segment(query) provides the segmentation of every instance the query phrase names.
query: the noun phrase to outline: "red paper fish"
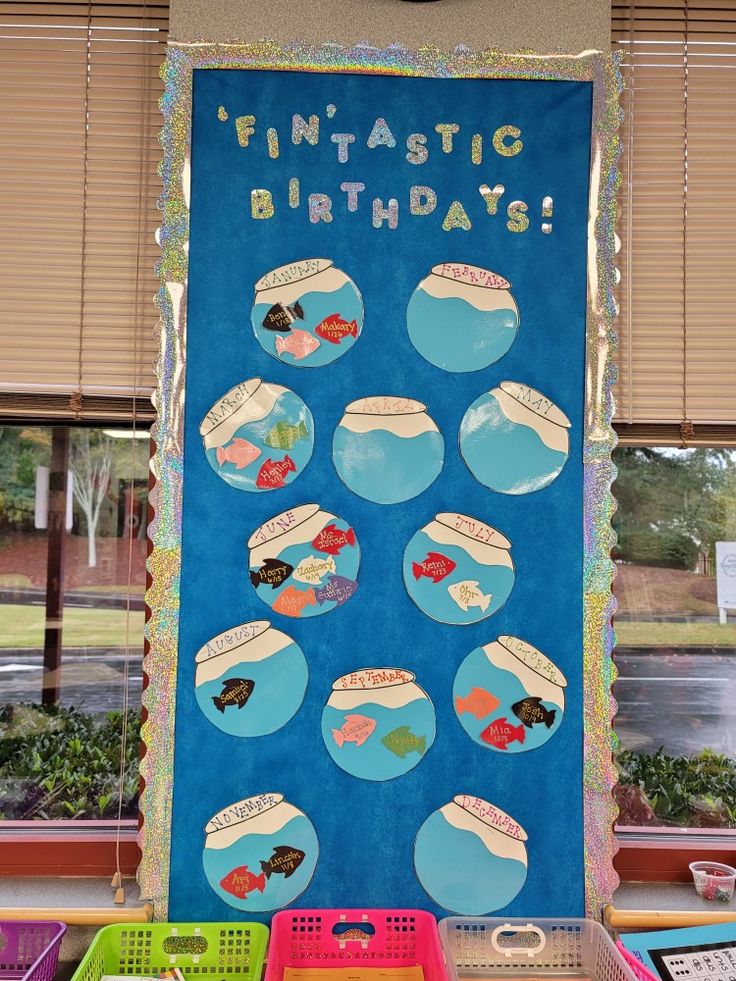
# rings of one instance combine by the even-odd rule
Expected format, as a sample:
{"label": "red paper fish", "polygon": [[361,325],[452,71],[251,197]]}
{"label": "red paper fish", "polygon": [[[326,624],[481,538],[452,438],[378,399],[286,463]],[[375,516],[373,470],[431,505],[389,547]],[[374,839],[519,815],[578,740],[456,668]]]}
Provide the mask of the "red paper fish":
{"label": "red paper fish", "polygon": [[312,542],[312,546],[318,550],[333,555],[339,554],[342,548],[347,544],[355,547],[356,541],[354,530],[350,527],[347,531],[339,530],[333,522],[324,528],[316,537]]}
{"label": "red paper fish", "polygon": [[237,436],[231,443],[224,447],[218,447],[216,452],[217,462],[220,466],[225,462],[229,462],[235,464],[237,470],[243,469],[255,460],[261,455],[261,450],[250,442]]}
{"label": "red paper fish", "polygon": [[497,719],[481,732],[480,737],[483,741],[499,749],[505,750],[511,742],[517,741],[522,744],[525,742],[525,730],[523,725],[514,726],[510,725],[505,716]]}
{"label": "red paper fish", "polygon": [[412,562],[412,571],[415,579],[418,580],[423,576],[432,579],[433,583],[437,583],[443,579],[455,569],[456,565],[454,561],[438,552],[430,551],[425,559],[420,563]]}
{"label": "red paper fish", "polygon": [[263,893],[266,883],[266,878],[263,872],[256,876],[245,866],[239,866],[228,873],[220,882],[221,889],[240,899],[244,899],[251,892],[255,890]]}
{"label": "red paper fish", "polygon": [[287,454],[282,461],[274,461],[269,458],[262,464],[256,482],[256,486],[261,489],[271,489],[283,487],[285,484],[284,478],[290,472],[296,472],[296,466],[290,457]]}
{"label": "red paper fish", "polygon": [[359,329],[356,320],[348,322],[341,318],[339,314],[335,313],[327,317],[319,324],[315,327],[315,333],[325,340],[333,344],[340,344],[343,338],[347,336],[358,337]]}

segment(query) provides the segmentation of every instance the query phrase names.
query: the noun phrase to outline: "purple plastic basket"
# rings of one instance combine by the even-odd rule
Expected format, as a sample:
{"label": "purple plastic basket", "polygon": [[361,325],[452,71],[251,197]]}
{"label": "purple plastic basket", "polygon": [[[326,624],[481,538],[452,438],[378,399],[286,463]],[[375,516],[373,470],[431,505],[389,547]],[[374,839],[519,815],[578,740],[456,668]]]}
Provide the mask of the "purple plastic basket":
{"label": "purple plastic basket", "polygon": [[0,981],[52,981],[56,972],[61,943],[66,930],[65,924],[57,921],[14,921],[0,920]]}

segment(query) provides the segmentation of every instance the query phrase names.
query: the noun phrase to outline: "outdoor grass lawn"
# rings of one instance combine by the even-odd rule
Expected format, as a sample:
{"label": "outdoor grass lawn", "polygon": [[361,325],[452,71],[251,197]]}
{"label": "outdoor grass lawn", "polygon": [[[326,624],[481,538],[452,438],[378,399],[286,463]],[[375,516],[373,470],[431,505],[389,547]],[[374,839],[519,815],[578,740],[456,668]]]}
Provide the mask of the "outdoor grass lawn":
{"label": "outdoor grass lawn", "polygon": [[[64,647],[124,647],[126,642],[125,627],[126,611],[117,609],[93,609],[67,608],[64,612],[62,639]],[[45,606],[0,604],[0,648],[44,648]],[[143,643],[144,611],[130,611],[129,638],[131,647],[140,648]]]}
{"label": "outdoor grass lawn", "polygon": [[721,625],[717,623],[666,623],[642,621],[621,621],[615,623],[617,645],[632,647],[643,646],[647,647],[658,646],[673,648],[680,646],[729,647],[736,648],[736,624]]}

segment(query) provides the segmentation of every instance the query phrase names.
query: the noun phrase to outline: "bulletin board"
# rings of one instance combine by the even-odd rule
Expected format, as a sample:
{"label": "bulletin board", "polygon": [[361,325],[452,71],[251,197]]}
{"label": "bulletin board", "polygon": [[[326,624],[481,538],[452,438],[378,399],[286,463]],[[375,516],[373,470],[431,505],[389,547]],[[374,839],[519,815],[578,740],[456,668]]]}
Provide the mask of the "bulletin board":
{"label": "bulletin board", "polygon": [[160,919],[264,919],[284,906],[422,907],[440,913],[576,916],[596,913],[615,887],[612,840],[610,519],[614,238],[619,78],[616,62],[597,54],[548,57],[260,44],[252,45],[170,45],[165,67],[159,360],[146,674],[140,884]]}

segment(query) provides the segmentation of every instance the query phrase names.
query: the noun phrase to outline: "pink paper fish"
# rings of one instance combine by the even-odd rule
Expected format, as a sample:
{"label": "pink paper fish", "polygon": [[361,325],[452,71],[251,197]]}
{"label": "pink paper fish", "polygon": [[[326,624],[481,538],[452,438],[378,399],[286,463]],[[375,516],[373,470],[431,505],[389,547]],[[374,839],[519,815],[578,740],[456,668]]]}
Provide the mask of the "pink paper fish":
{"label": "pink paper fish", "polygon": [[237,437],[230,443],[223,447],[217,447],[216,455],[218,465],[222,465],[225,462],[233,463],[238,470],[243,469],[255,460],[261,455],[261,450],[250,442],[244,439]]}
{"label": "pink paper fish", "polygon": [[345,716],[345,721],[343,726],[339,729],[332,729],[332,736],[339,749],[347,742],[353,742],[360,748],[373,732],[376,726],[376,721],[368,717],[358,714],[350,714]]}
{"label": "pink paper fish", "polygon": [[285,353],[289,353],[297,360],[303,359],[312,353],[320,347],[320,341],[311,334],[304,330],[298,329],[294,329],[285,337],[278,336],[275,340],[276,353],[280,356]]}

